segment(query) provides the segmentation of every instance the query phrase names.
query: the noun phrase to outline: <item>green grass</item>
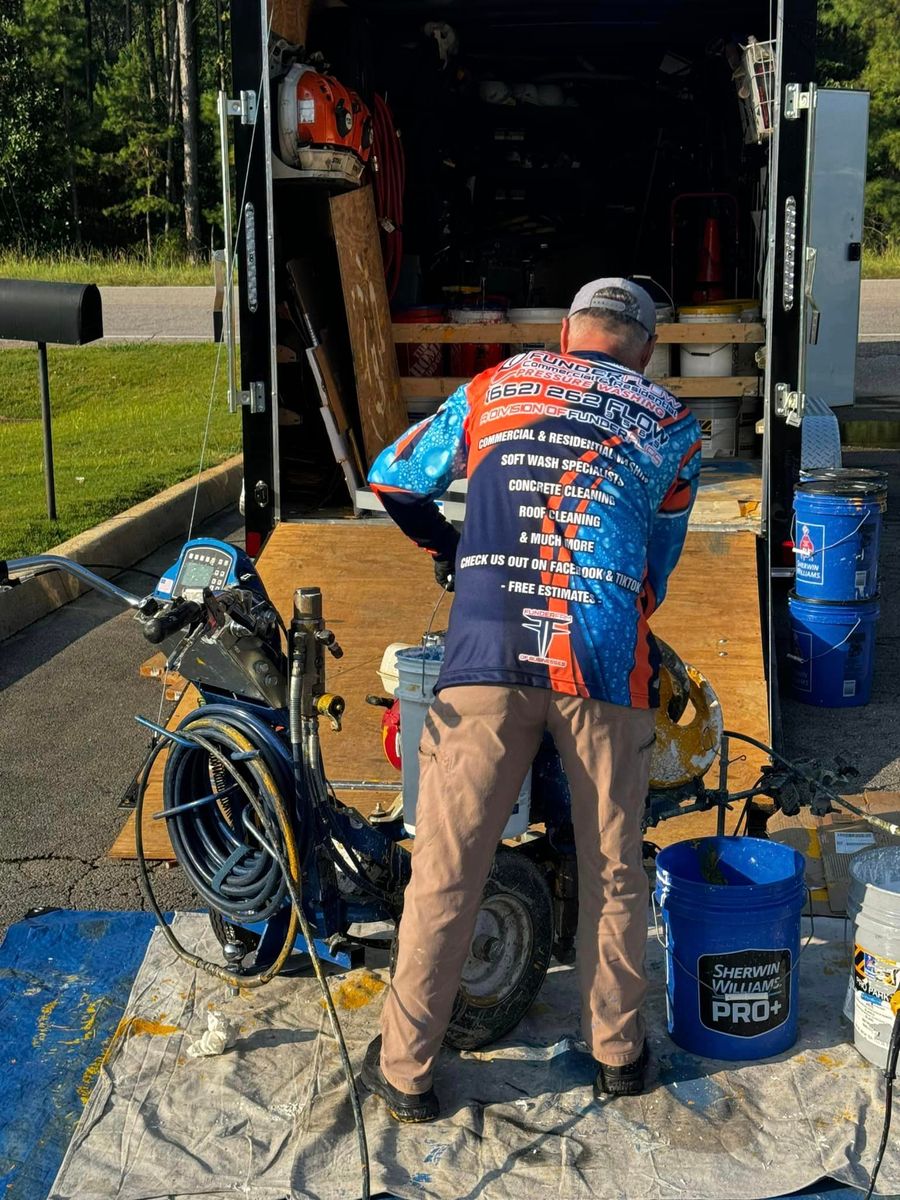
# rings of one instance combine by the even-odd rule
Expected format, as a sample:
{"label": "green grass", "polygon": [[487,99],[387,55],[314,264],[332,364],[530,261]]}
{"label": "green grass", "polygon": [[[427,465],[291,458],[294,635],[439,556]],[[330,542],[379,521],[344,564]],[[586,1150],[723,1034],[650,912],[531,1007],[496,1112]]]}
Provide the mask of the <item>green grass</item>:
{"label": "green grass", "polygon": [[94,283],[99,286],[130,285],[148,286],[153,285],[211,285],[213,281],[212,267],[210,263],[193,264],[174,256],[159,255],[152,259],[136,251],[123,250],[110,252],[88,251],[81,255],[65,252],[33,254],[0,249],[0,278],[36,279],[54,282]]}
{"label": "green grass", "polygon": [[900,238],[890,241],[882,251],[872,251],[864,249],[862,260],[862,276],[866,279],[900,279]]}
{"label": "green grass", "polygon": [[[116,514],[197,472],[207,415],[217,349],[213,344],[48,348],[58,520],[52,523],[46,516],[36,350],[0,349],[0,558],[17,557],[40,552]],[[223,360],[218,374],[205,466],[211,466],[240,451],[241,417],[227,413]]]}

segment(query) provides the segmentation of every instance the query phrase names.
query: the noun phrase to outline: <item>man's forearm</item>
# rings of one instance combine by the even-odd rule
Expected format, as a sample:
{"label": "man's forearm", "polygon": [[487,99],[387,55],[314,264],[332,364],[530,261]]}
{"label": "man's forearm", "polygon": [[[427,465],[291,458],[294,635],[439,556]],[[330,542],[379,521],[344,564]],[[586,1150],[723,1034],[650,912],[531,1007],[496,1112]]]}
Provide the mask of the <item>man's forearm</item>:
{"label": "man's forearm", "polygon": [[435,501],[401,490],[394,490],[373,485],[373,490],[377,494],[389,516],[408,537],[435,557],[453,563],[459,540],[459,534],[442,514]]}

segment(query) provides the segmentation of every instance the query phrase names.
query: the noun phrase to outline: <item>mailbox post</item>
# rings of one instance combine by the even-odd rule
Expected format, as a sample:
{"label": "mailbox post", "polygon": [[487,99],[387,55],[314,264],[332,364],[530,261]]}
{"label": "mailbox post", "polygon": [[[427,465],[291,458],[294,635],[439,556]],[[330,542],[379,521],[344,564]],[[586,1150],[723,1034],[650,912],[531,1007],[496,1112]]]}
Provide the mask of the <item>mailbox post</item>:
{"label": "mailbox post", "polygon": [[56,507],[52,439],[52,428],[47,351],[47,343],[82,345],[103,337],[102,303],[98,288],[94,285],[48,283],[40,281],[0,279],[0,338],[37,342],[43,438],[43,462],[48,518],[56,520]]}

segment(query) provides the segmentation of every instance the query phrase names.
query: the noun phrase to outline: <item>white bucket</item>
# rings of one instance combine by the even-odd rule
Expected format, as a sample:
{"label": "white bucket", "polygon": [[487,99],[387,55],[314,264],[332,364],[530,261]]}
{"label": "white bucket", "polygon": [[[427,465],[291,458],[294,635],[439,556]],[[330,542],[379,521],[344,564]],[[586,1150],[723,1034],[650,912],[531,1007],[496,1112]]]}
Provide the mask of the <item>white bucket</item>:
{"label": "white bucket", "polygon": [[[734,371],[734,343],[729,341],[722,344],[710,343],[682,343],[681,348],[681,375],[687,377],[731,376]],[[730,324],[736,322],[740,309],[732,303],[720,303],[679,309],[679,322],[683,324]]]}
{"label": "white bucket", "polygon": [[[402,649],[395,655],[399,681],[395,695],[400,699],[400,722],[403,812],[404,826],[411,835],[415,835],[416,814],[419,780],[419,766],[418,751],[427,712],[434,699],[434,687],[442,666],[444,649],[442,645]],[[528,829],[530,814],[531,772],[529,768],[512,813],[502,833],[504,839],[518,837]],[[448,775],[446,804],[453,805],[453,780]]]}
{"label": "white bucket", "polygon": [[[509,310],[508,317],[509,322],[513,324],[539,323],[561,325],[562,320],[568,315],[568,310],[564,308],[545,308],[514,308]],[[553,341],[532,341],[525,343],[512,343],[510,349],[513,354],[535,349],[559,350],[559,336]]]}
{"label": "white bucket", "polygon": [[853,924],[853,940],[848,997],[845,1013],[854,1024],[854,1043],[857,1050],[878,1068],[885,1069],[893,1022],[890,1000],[900,984],[900,847],[889,846],[856,853],[849,864],[850,882],[847,910],[848,921]]}
{"label": "white bucket", "polygon": [[[657,343],[650,360],[645,370],[646,377],[653,379],[662,379],[672,375],[672,345]],[[656,302],[656,320],[657,326],[663,323],[671,323],[675,320],[674,307],[670,304]]]}
{"label": "white bucket", "polygon": [[737,449],[738,425],[741,403],[740,398],[716,398],[712,399],[688,399],[687,404],[700,424],[702,440],[701,458],[706,459],[735,457]]}
{"label": "white bucket", "polygon": [[753,396],[745,396],[741,401],[738,430],[738,455],[742,458],[756,458],[760,456],[761,448],[760,439],[756,432],[756,425],[762,414],[762,404],[760,398]]}

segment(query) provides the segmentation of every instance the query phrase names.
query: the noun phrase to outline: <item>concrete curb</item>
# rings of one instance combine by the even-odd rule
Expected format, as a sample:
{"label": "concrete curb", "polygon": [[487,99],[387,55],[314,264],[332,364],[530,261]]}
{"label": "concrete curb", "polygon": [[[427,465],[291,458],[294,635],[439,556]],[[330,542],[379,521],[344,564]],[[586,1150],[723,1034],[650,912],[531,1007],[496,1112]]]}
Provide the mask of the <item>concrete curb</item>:
{"label": "concrete curb", "polygon": [[[84,564],[114,564],[126,569],[171,539],[186,534],[194,501],[195,476],[160,493],[146,501],[51,549],[47,553],[71,558]],[[0,641],[74,599],[86,590],[77,580],[60,572],[52,572],[36,577],[8,591],[0,591]],[[238,455],[202,474],[198,490],[195,524],[238,500],[243,472],[242,455]]]}

